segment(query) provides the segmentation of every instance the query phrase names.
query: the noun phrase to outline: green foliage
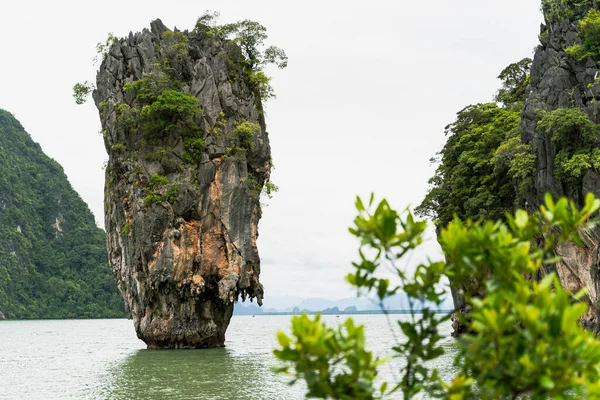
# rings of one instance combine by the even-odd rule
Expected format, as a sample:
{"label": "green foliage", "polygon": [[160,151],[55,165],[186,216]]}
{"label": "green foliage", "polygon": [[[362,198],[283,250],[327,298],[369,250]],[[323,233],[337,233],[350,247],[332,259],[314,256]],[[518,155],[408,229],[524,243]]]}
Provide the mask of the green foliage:
{"label": "green foliage", "polygon": [[518,195],[523,195],[527,189],[533,184],[533,176],[535,169],[536,158],[530,145],[522,143],[519,135],[509,138],[497,148],[493,156],[493,160],[495,168],[495,174],[499,176],[504,176],[508,175],[514,181],[519,182],[518,191]]}
{"label": "green foliage", "polygon": [[168,89],[160,93],[152,103],[142,107],[140,114],[140,120],[143,132],[148,135],[156,135],[171,134],[179,132],[185,135],[188,133],[181,131],[196,130],[200,130],[199,126],[194,121],[195,115],[202,112],[199,106],[198,98],[173,90]]}
{"label": "green foliage", "polygon": [[125,151],[126,148],[124,144],[120,143],[116,143],[111,146],[112,150],[118,153]]}
{"label": "green foliage", "polygon": [[557,150],[565,149],[569,150],[573,150],[589,146],[598,143],[600,136],[600,127],[590,119],[584,112],[577,108],[560,108],[549,112],[541,112],[537,127],[542,131],[550,138],[552,143]]}
{"label": "green foliage", "polygon": [[293,383],[300,379],[305,379],[308,387],[307,397],[343,399],[374,399],[373,381],[377,374],[377,366],[382,362],[378,359],[374,358],[372,352],[365,350],[364,326],[355,326],[352,319],[348,319],[337,329],[328,328],[325,324],[320,321],[320,314],[313,321],[304,313],[303,315],[292,318],[292,333],[296,339],[295,341],[280,331],[277,336],[282,349],[274,351],[275,356],[280,360],[288,363],[275,371],[295,376]]}
{"label": "green foliage", "polygon": [[[124,85],[124,92],[135,92],[135,97],[141,104],[141,110],[136,107],[131,108],[124,104],[119,106],[117,114],[117,125],[126,130],[138,129],[154,143],[161,138],[177,135],[181,135],[184,142],[184,152],[183,157],[186,162],[191,163],[198,162],[205,147],[200,126],[196,121],[196,117],[203,112],[197,98],[182,92],[181,83],[171,78],[163,71],[161,66],[157,65],[152,73],[145,74],[143,78],[131,83]],[[179,33],[174,33],[175,38]]]}
{"label": "green foliage", "polygon": [[581,149],[572,154],[565,150],[559,151],[555,159],[555,176],[559,181],[575,185],[581,183],[583,178],[588,170],[600,171],[600,149]]}
{"label": "green foliage", "polygon": [[143,202],[146,207],[148,207],[154,204],[161,204],[164,200],[170,203],[174,202],[179,192],[179,187],[170,183],[167,177],[157,174],[153,174],[150,178],[147,190],[147,195],[143,198]]}
{"label": "green foliage", "polygon": [[[361,239],[361,244],[359,252],[360,262],[353,263],[356,272],[348,275],[345,280],[366,294],[374,292],[381,303],[382,310],[384,299],[399,293],[401,289],[408,295],[411,322],[398,322],[399,328],[409,340],[392,348],[396,356],[402,357],[407,361],[401,372],[401,379],[391,391],[401,390],[405,398],[409,398],[422,390],[431,391],[435,388],[431,385],[438,374],[430,371],[422,364],[443,354],[443,350],[439,344],[441,337],[437,331],[437,326],[448,320],[448,316],[440,318],[434,312],[443,302],[443,292],[438,287],[442,275],[444,264],[437,261],[419,265],[412,275],[396,265],[396,261],[418,247],[423,241],[422,236],[426,228],[426,221],[416,221],[408,211],[402,216],[388,205],[388,201],[382,200],[372,212],[374,198],[372,195],[366,208],[361,198],[356,198],[356,207],[359,213],[354,222],[354,226],[349,232]],[[389,278],[375,273],[385,268],[390,269],[399,281],[401,285],[393,285]],[[418,303],[421,312],[417,315],[415,310]],[[426,301],[432,302],[433,308]]]}
{"label": "green foliage", "polygon": [[76,83],[73,87],[73,97],[77,105],[85,104],[90,93],[94,90],[94,86],[87,81],[81,83]]}
{"label": "green foliage", "polygon": [[[114,43],[116,39],[116,38],[113,33],[109,33],[106,40],[103,42],[98,42],[96,46],[96,51],[98,56],[100,56],[102,60],[100,61],[104,61],[111,47]],[[98,57],[97,57],[95,58],[94,59],[94,63],[98,63]]]}
{"label": "green foliage", "polygon": [[[242,52],[242,67],[245,71],[244,75],[247,83],[261,101],[274,97],[274,91],[270,84],[270,79],[264,73],[264,66],[272,64],[282,69],[287,67],[288,58],[283,49],[275,46],[265,47],[264,42],[268,39],[266,27],[255,21],[247,20],[221,25],[217,25],[216,21],[219,15],[217,12],[211,13],[207,12],[198,19],[194,31],[196,33],[201,32],[222,40],[228,40],[240,48]],[[234,64],[230,65],[230,69],[235,68]]]}
{"label": "green foliage", "polygon": [[163,196],[164,200],[170,203],[173,203],[177,197],[179,193],[179,187],[175,185],[173,185],[168,188]]}
{"label": "green foliage", "polygon": [[520,116],[526,90],[530,83],[529,72],[531,61],[528,57],[506,67],[498,77],[503,83],[496,95],[496,100],[502,103],[502,107],[494,103],[471,105],[458,112],[456,121],[444,128],[448,139],[440,154],[439,165],[433,177],[429,180],[430,188],[424,200],[415,210],[416,214],[433,219],[437,227],[446,226],[457,214],[459,218],[486,219],[496,220],[501,218],[514,207],[518,195],[522,195],[530,189],[536,162],[531,146],[520,143]]}
{"label": "green foliage", "polygon": [[600,150],[592,148],[600,142],[600,127],[590,119],[584,112],[576,108],[562,108],[547,112],[541,113],[537,126],[542,131],[549,137],[557,152],[555,160],[555,177],[562,182],[572,184],[579,184],[587,171],[593,169],[600,172]]}
{"label": "green foliage", "polygon": [[122,228],[120,232],[120,236],[127,236],[132,232],[133,228],[133,222],[125,222],[122,226]]}
{"label": "green foliage", "polygon": [[166,149],[162,147],[158,147],[155,151],[149,153],[144,157],[146,161],[161,161],[169,158],[169,156]]}
{"label": "green foliage", "polygon": [[226,152],[222,157],[223,161],[229,158],[230,157],[234,157],[239,160],[244,158],[246,154],[247,150],[248,149],[238,146],[232,146],[226,148]]}
{"label": "green foliage", "polygon": [[[375,293],[381,301],[401,291],[408,295],[412,321],[397,323],[406,338],[391,350],[403,361],[398,382],[384,383],[378,392],[374,386],[378,363],[362,344],[348,355],[333,350],[359,342],[337,336],[317,319],[311,320],[305,316],[293,318],[292,339],[281,332],[278,336],[281,348],[273,353],[283,364],[277,371],[307,380],[310,397],[342,399],[371,399],[401,391],[406,400],[425,394],[432,398],[468,399],[530,398],[535,399],[558,398],[566,399],[593,398],[600,396],[600,344],[593,333],[585,331],[578,322],[588,308],[582,300],[584,293],[572,294],[565,290],[554,273],[549,273],[539,282],[529,280],[542,268],[552,271],[558,259],[553,255],[557,241],[571,241],[583,245],[578,233],[589,219],[600,207],[600,201],[589,194],[581,211],[564,198],[555,203],[549,195],[538,213],[531,215],[521,209],[504,222],[464,222],[456,218],[440,233],[440,242],[446,258],[445,262],[427,262],[418,266],[412,274],[395,263],[420,245],[427,224],[414,220],[410,212],[398,213],[384,200],[374,207],[372,196],[367,208],[359,197],[355,203],[359,214],[350,232],[361,240],[360,261],[354,264],[355,272],[346,279],[365,294]],[[433,312],[442,302],[443,293],[439,284],[444,277],[463,288],[468,313],[461,323],[467,324],[469,333],[456,343],[460,351],[454,361],[457,373],[451,382],[443,382],[434,366],[435,360],[445,352],[440,344],[439,325],[448,319],[436,317]],[[360,391],[344,391],[336,385],[337,381],[350,381],[352,377],[361,376]],[[358,368],[334,368],[357,358],[362,360]],[[388,277],[392,269],[399,284],[392,284]],[[417,303],[423,307],[423,313],[415,314]],[[360,342],[365,342],[361,331]]]}
{"label": "green foliage", "polygon": [[184,33],[177,31],[165,31],[162,35],[162,39],[168,43],[167,53],[167,57],[174,59],[182,59],[186,57],[189,53],[188,49],[189,39],[188,35]]}
{"label": "green foliage", "polygon": [[232,133],[243,140],[247,140],[253,137],[260,130],[260,126],[258,124],[252,123],[246,120],[245,120],[240,123],[236,124],[235,128],[233,129]]}
{"label": "green foliage", "polygon": [[[468,316],[473,333],[464,337],[456,363],[461,369],[461,374],[475,379],[481,398],[501,398],[527,394],[534,398],[581,398],[589,386],[598,380],[598,362],[600,358],[600,348],[592,333],[584,331],[577,321],[587,309],[587,304],[576,302],[583,296],[579,293],[573,297],[562,287],[554,274],[549,274],[539,283],[526,278],[538,272],[541,266],[551,270],[557,260],[553,250],[557,240],[564,241],[571,240],[583,245],[577,233],[581,227],[600,206],[600,201],[589,194],[581,211],[564,198],[554,204],[549,194],[538,215],[529,215],[521,209],[504,224],[489,222],[476,224],[455,220],[439,237],[448,265],[448,275],[453,282],[485,282],[486,294],[482,299],[478,290],[465,290],[466,300],[473,308]],[[545,240],[539,247],[535,247],[536,239],[544,235]]]}
{"label": "green foliage", "polygon": [[[416,210],[416,214],[433,218],[438,226],[445,226],[452,220],[455,214],[462,218],[471,218],[498,219],[511,210],[515,202],[516,195],[512,179],[519,179],[518,173],[511,176],[506,168],[496,168],[494,157],[498,149],[507,141],[518,136],[518,128],[520,120],[520,112],[508,110],[491,103],[468,106],[459,112],[456,121],[446,127],[447,142],[441,152],[441,162],[436,171],[434,177],[430,179],[430,190],[421,204]],[[514,159],[522,159],[524,155],[520,154],[508,161],[509,165]]]}
{"label": "green foliage", "polygon": [[159,64],[157,64],[154,71],[146,74],[140,79],[131,83],[126,83],[123,87],[123,92],[134,92],[136,100],[138,100],[143,104],[150,104],[157,100],[158,96],[163,92],[167,90],[181,90],[181,84],[172,80],[162,69]]}
{"label": "green foliage", "polygon": [[239,140],[241,146],[246,149],[250,149],[255,145],[252,139],[260,129],[260,125],[244,120],[236,125],[232,131],[233,138]]}
{"label": "green foliage", "polygon": [[496,149],[494,156],[494,162],[496,169],[508,169],[509,175],[515,178],[527,179],[531,177],[534,171],[536,157],[532,154],[532,150],[530,145],[522,143],[518,135],[507,140]]}
{"label": "green foliage", "polygon": [[197,20],[195,32],[203,32],[221,39],[228,39],[237,44],[242,49],[249,67],[253,69],[268,64],[274,64],[279,68],[286,68],[288,59],[284,51],[276,46],[271,46],[265,49],[264,42],[268,37],[266,28],[256,21],[246,20],[236,22],[222,25],[216,25],[216,20],[220,14],[207,12]]}
{"label": "green foliage", "polygon": [[143,198],[143,203],[146,207],[150,207],[152,205],[157,204],[161,204],[162,202],[162,198],[163,197],[158,194],[154,193],[150,193]]}
{"label": "green foliage", "polygon": [[260,193],[266,196],[270,199],[272,199],[274,194],[275,193],[279,191],[279,187],[272,182],[270,181],[266,181]]}
{"label": "green foliage", "polygon": [[136,107],[131,107],[127,104],[121,103],[116,108],[116,127],[122,130],[127,133],[132,133],[138,127],[139,121],[139,111]]}
{"label": "green foliage", "polygon": [[594,8],[591,8],[586,16],[578,23],[579,35],[582,40],[582,44],[576,44],[565,49],[565,52],[579,61],[581,61],[589,57],[596,59],[600,56],[600,12]]}
{"label": "green foliage", "polygon": [[507,107],[520,111],[523,105],[526,90],[530,83],[530,71],[532,60],[529,58],[524,58],[518,62],[509,65],[502,71],[498,77],[502,82],[502,88],[499,89],[496,95],[496,101],[502,103]]}
{"label": "green foliage", "polygon": [[258,95],[260,99],[266,100],[275,97],[275,93],[274,90],[270,84],[270,78],[264,74],[264,72],[260,70],[256,71],[255,70],[251,70],[246,73],[246,79],[248,84]]}
{"label": "green foliage", "polygon": [[[85,104],[89,95],[95,88],[95,86],[86,81],[82,83],[76,83],[73,88],[73,97],[77,105]],[[98,63],[98,56],[102,57],[102,61],[105,59],[111,46],[112,46],[116,39],[116,37],[110,32],[105,42],[101,42],[97,43],[96,47],[97,55],[94,59],[94,63]]]}
{"label": "green foliage", "polygon": [[96,224],[94,217],[87,206],[70,185],[60,165],[43,153],[39,145],[33,142],[23,128],[10,113],[0,110],[0,226],[0,310],[9,318],[19,319],[40,318],[95,318],[122,317],[126,315],[107,261],[105,234]]}
{"label": "green foliage", "polygon": [[594,5],[593,0],[542,0],[541,11],[542,11],[547,22],[551,24],[553,22],[559,21],[563,19],[571,19],[576,18],[580,15],[585,13]]}
{"label": "green foliage", "polygon": [[149,185],[148,183],[149,188],[150,188],[154,190],[158,190],[165,186],[169,185],[169,181],[167,177],[157,174],[153,174],[150,178]]}
{"label": "green foliage", "polygon": [[201,137],[186,137],[184,140],[184,145],[185,151],[183,155],[184,160],[189,163],[197,162],[201,160],[201,156],[204,150],[206,145],[205,141]]}

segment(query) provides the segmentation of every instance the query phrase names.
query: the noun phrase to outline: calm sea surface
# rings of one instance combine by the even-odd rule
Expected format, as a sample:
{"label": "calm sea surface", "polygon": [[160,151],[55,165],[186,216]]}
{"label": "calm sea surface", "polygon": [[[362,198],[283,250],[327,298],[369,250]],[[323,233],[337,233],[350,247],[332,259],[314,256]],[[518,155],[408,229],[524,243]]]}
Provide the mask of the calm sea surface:
{"label": "calm sea surface", "polygon": [[[277,364],[272,355],[272,349],[277,346],[275,335],[278,330],[289,330],[291,316],[234,316],[228,329],[226,348],[202,350],[146,350],[144,343],[137,339],[131,320],[53,320],[31,321],[0,321],[0,399],[166,399],[285,400],[304,399],[304,387],[300,384],[291,387],[286,383],[289,378],[273,374],[270,369]],[[384,315],[352,315],[357,323],[365,324],[369,348],[381,356],[389,355],[389,350],[395,339],[391,333],[389,325]],[[449,380],[452,373],[452,359],[455,351],[448,323],[444,328],[446,354],[435,364]],[[381,379],[395,381],[396,374],[393,360],[380,368]],[[324,320],[333,325],[343,322],[347,316],[324,316]],[[392,320],[409,317],[400,315],[391,315]]]}

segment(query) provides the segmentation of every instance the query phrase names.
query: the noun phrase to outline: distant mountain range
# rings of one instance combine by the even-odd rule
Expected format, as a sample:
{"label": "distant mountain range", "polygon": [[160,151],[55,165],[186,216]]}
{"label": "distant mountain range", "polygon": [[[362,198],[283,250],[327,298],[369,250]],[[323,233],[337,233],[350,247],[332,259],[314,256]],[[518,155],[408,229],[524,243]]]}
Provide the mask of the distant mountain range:
{"label": "distant mountain range", "polygon": [[[347,312],[375,311],[380,310],[379,304],[376,300],[368,298],[346,298],[337,300],[333,300],[320,298],[313,298],[303,299],[299,297],[285,296],[271,296],[265,297],[262,307],[258,307],[256,304],[239,302],[235,305],[234,314],[239,315],[252,315],[265,313],[286,312],[301,312],[305,311],[316,312],[329,312],[333,313],[342,312]],[[409,310],[409,305],[406,294],[398,294],[384,301],[384,306],[386,310]],[[451,297],[449,295],[440,308],[444,310],[454,309]]]}

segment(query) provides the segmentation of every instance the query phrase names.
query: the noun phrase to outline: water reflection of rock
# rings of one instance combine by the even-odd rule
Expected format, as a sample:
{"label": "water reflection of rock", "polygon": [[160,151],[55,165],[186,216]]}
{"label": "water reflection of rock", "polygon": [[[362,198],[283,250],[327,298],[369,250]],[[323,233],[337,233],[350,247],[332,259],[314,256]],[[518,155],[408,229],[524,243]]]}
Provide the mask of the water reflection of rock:
{"label": "water reflection of rock", "polygon": [[[111,369],[109,381],[98,397],[114,399],[197,399],[210,400],[279,399],[282,387],[287,392],[290,388],[271,372],[269,364],[270,354],[255,355],[251,354],[240,355],[227,349],[217,348],[205,350],[139,350],[118,365]],[[294,397],[286,396],[289,400]]]}

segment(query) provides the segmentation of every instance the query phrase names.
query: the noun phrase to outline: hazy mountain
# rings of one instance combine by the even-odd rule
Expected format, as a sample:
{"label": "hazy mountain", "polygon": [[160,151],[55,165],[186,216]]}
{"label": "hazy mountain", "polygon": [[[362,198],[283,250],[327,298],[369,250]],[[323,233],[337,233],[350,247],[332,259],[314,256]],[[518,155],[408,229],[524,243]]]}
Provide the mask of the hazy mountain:
{"label": "hazy mountain", "polygon": [[[319,312],[328,309],[332,309],[336,307],[340,310],[345,310],[349,308],[358,311],[380,310],[378,302],[373,299],[367,298],[347,298],[336,300],[317,298],[313,298],[303,299],[298,297],[286,296],[266,296],[264,300],[263,311],[267,308],[276,310],[280,312],[298,312],[302,310],[306,310]],[[406,295],[402,294],[398,294],[386,300],[384,305],[387,310],[405,310],[410,309]],[[452,300],[449,295],[441,308],[446,310],[453,308]]]}

